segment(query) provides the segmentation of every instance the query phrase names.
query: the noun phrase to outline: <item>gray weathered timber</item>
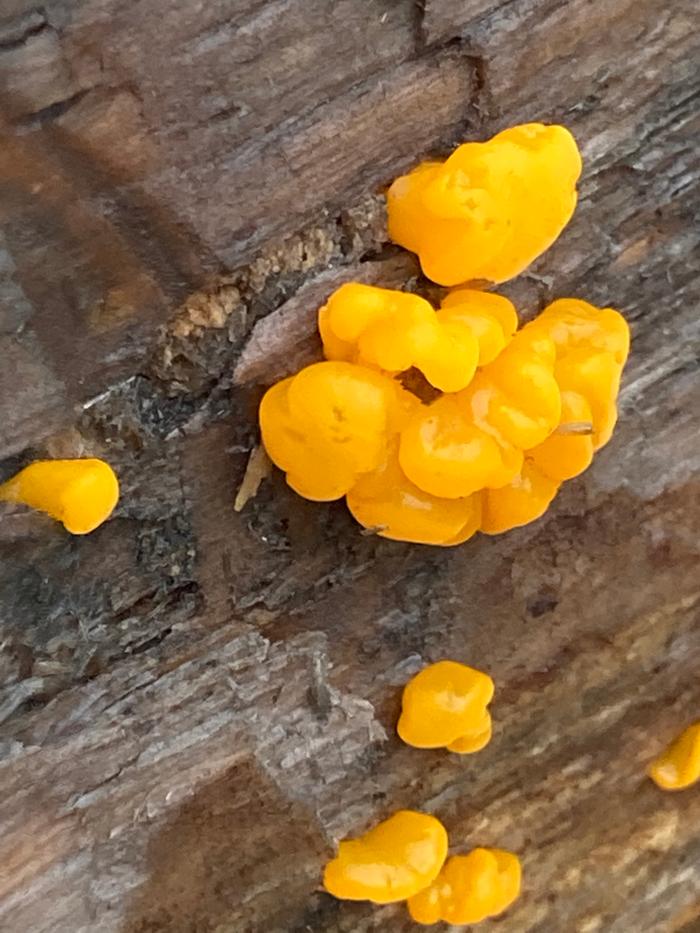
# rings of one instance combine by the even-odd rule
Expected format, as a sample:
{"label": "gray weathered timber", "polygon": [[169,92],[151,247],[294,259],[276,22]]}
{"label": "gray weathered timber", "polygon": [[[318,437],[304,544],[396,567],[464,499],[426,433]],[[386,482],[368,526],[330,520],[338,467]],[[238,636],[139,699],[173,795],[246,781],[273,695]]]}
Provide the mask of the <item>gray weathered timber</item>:
{"label": "gray weathered timber", "polygon": [[[647,762],[682,726],[700,715],[698,351],[700,302],[697,12],[690,0],[660,6],[655,0],[424,0],[47,0],[0,0],[0,480],[36,456],[101,455],[118,469],[124,493],[114,518],[87,538],[72,538],[43,516],[1,506],[0,529],[0,927],[6,933],[351,933],[415,930],[403,908],[339,903],[319,891],[320,872],[336,841],[405,806],[433,811],[446,823],[455,851],[479,844],[512,848],[524,858],[523,898],[494,929],[526,933],[692,933],[700,928],[700,796],[696,790],[665,796],[643,776]],[[328,291],[349,277],[425,290],[414,260],[386,242],[382,188],[397,174],[424,157],[530,118],[565,122],[580,141],[585,163],[579,210],[561,238],[526,274],[504,288],[527,318],[556,296],[575,295],[622,309],[634,330],[617,435],[584,476],[566,486],[543,521],[499,538],[479,537],[451,551],[362,537],[341,504],[315,505],[296,498],[276,473],[239,514],[232,505],[256,436],[256,405],[265,384],[318,355],[314,309]],[[394,734],[401,685],[423,663],[450,656],[490,671],[496,682],[494,741],[481,754],[464,758],[403,747]]]}

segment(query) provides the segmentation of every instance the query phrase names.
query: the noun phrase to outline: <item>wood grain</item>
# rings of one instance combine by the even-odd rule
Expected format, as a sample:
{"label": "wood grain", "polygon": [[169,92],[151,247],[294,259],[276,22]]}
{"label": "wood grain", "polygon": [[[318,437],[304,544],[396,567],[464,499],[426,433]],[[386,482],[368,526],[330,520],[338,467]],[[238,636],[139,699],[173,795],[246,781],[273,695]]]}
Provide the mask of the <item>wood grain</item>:
{"label": "wood grain", "polygon": [[[413,930],[404,908],[340,903],[318,891],[321,868],[337,840],[404,806],[427,809],[444,819],[456,850],[479,844],[513,848],[523,856],[525,891],[498,929],[532,933],[692,933],[700,921],[700,798],[695,790],[664,796],[643,775],[648,760],[700,710],[698,378],[698,39],[694,5],[682,0],[661,10],[650,0],[509,0],[274,0],[76,0],[5,0],[0,9],[0,480],[35,456],[102,455],[118,469],[124,493],[113,519],[88,538],[71,538],[45,517],[3,505],[0,529],[0,928],[10,933],[340,933]],[[585,160],[579,209],[561,239],[526,274],[506,287],[526,319],[555,297],[573,295],[622,309],[634,331],[615,438],[585,475],[566,486],[543,521],[497,539],[482,537],[447,552],[361,536],[341,504],[317,505],[296,498],[276,473],[239,514],[232,507],[256,434],[256,406],[265,383],[318,352],[312,327],[317,306],[337,283],[352,277],[424,290],[413,259],[386,243],[383,188],[418,159],[529,119],[561,120],[577,135]],[[403,747],[394,734],[401,686],[424,662],[456,657],[490,671],[496,682],[494,741],[482,753],[465,759]]]}

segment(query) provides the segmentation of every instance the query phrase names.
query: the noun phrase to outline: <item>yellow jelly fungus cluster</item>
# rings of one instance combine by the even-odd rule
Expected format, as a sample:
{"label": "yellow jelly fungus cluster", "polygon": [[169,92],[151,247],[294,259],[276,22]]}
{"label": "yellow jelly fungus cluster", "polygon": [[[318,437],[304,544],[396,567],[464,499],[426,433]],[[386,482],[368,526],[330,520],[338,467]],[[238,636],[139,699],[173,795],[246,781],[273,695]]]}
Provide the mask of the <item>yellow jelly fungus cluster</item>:
{"label": "yellow jelly fungus cluster", "polygon": [[[451,291],[438,311],[417,296],[350,282],[336,291],[318,314],[326,359],[273,386],[263,398],[259,414],[263,443],[272,461],[286,472],[289,486],[306,498],[323,502],[344,497],[357,522],[387,538],[438,545],[456,545],[479,531],[494,535],[537,519],[546,510],[562,482],[581,473],[611,435],[617,416],[616,403],[622,369],[629,349],[629,328],[619,313],[574,299],[557,300],[532,322],[517,330],[517,316],[512,303],[502,296],[465,288]],[[441,395],[427,404],[402,386],[397,375],[416,368]]]}
{"label": "yellow jelly fungus cluster", "polygon": [[521,874],[519,861],[514,854],[494,849],[476,849],[465,856],[454,856],[447,860],[448,834],[438,818],[420,812],[404,810],[396,813],[360,837],[340,842],[337,856],[326,864],[323,880],[324,888],[338,899],[365,900],[380,904],[407,901],[410,914],[418,923],[431,924],[444,920],[451,923],[475,923],[503,912],[519,895]]}
{"label": "yellow jelly fungus cluster", "polygon": [[399,736],[409,745],[419,748],[446,748],[453,752],[464,754],[478,751],[488,744],[492,731],[491,717],[487,708],[493,696],[495,684],[487,674],[454,661],[444,660],[426,667],[412,678],[403,690],[402,709],[397,728]]}
{"label": "yellow jelly fungus cluster", "polygon": [[356,363],[396,375],[413,368],[418,369],[432,386],[444,392],[458,392],[471,382],[477,367],[491,361],[502,350],[517,328],[517,315],[508,301],[492,294],[484,301],[482,293],[465,290],[456,293],[437,314],[427,300],[416,295],[354,283],[346,283],[334,293],[319,313],[319,328],[326,358]]}
{"label": "yellow jelly fungus cluster", "polygon": [[700,780],[700,720],[686,728],[650,766],[648,771],[649,775],[659,787],[665,790],[680,790],[688,787]]}
{"label": "yellow jelly fungus cluster", "polygon": [[435,881],[428,887],[408,899],[408,908],[413,921],[427,925],[441,921],[455,925],[476,924],[486,919],[500,915],[513,903],[520,893],[521,879],[521,868],[519,860],[515,854],[497,849],[477,848],[466,855],[459,855],[449,858]]}
{"label": "yellow jelly fungus cluster", "polygon": [[59,460],[36,461],[25,468],[0,487],[0,501],[19,503],[44,512],[62,523],[69,532],[76,535],[86,534],[94,530],[106,520],[116,506],[119,496],[119,485],[116,475],[108,464],[98,459]]}
{"label": "yellow jelly fungus cluster", "polygon": [[339,844],[338,855],[326,865],[323,881],[326,890],[338,898],[354,900],[367,900],[381,904],[405,900],[430,885],[438,875],[447,855],[448,843],[447,832],[439,820],[432,816],[420,812],[404,810],[398,812],[357,839],[345,840]]}
{"label": "yellow jelly fungus cluster", "polygon": [[[413,811],[400,811],[357,839],[341,841],[336,857],[327,864],[323,879],[325,889],[339,899],[366,900],[381,904],[406,900],[410,915],[417,923],[430,924],[442,921],[453,924],[473,924],[502,913],[517,897],[520,891],[521,873],[518,857],[502,850],[479,848],[464,856],[453,856],[447,860],[448,836],[442,824],[435,817]],[[474,752],[484,747],[491,738],[491,720],[487,707],[494,693],[493,680],[484,673],[453,661],[445,660],[426,667],[412,678],[404,689],[397,731],[406,743],[418,748],[445,748],[458,753]]]}
{"label": "yellow jelly fungus cluster", "polygon": [[426,277],[448,287],[472,280],[485,280],[499,284],[517,275],[552,244],[573,215],[577,200],[576,185],[581,172],[581,158],[574,138],[563,126],[530,124],[509,128],[486,142],[471,142],[459,146],[445,162],[427,162],[393,182],[387,194],[389,236],[399,245],[417,254]]}

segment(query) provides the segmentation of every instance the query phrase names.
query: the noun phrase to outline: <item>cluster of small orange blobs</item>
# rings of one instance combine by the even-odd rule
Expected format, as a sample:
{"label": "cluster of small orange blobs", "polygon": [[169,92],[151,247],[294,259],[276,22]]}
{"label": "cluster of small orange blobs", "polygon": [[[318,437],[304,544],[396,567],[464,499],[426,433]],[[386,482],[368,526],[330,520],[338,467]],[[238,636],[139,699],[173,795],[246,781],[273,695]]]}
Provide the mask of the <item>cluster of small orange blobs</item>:
{"label": "cluster of small orange blobs", "polygon": [[[478,530],[493,535],[539,518],[553,499],[561,483],[586,469],[595,453],[610,437],[617,417],[616,402],[621,373],[629,348],[629,330],[620,313],[573,299],[556,300],[536,320],[517,330],[517,313],[508,298],[464,287],[450,292],[437,312],[420,296],[350,282],[337,290],[318,314],[326,359],[271,387],[261,403],[260,418],[263,444],[294,490],[309,499],[327,501],[344,497],[356,521],[390,539],[451,546],[467,540]],[[418,370],[439,396],[426,403],[404,387],[397,377],[409,370]]]}
{"label": "cluster of small orange blobs", "polygon": [[475,923],[500,914],[512,904],[520,892],[521,876],[520,862],[516,855],[502,850],[478,848],[465,855],[453,856],[447,860],[448,836],[443,824],[434,816],[416,811],[399,811],[358,838],[340,841],[337,856],[326,865],[323,881],[326,890],[339,899],[365,900],[384,905],[406,900],[411,918],[422,924],[433,924],[441,920],[455,924]]}

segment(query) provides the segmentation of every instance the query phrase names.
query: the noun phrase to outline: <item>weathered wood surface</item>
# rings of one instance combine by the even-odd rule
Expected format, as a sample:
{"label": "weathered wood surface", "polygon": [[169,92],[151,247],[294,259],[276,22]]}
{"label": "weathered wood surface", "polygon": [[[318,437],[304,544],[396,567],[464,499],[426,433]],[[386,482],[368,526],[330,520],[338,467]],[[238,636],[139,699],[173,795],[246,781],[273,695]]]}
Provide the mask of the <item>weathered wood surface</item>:
{"label": "weathered wood surface", "polygon": [[[698,415],[698,122],[697,14],[690,0],[659,6],[656,0],[425,0],[72,0],[0,0],[0,468],[3,477],[35,455],[91,452],[106,455],[120,472],[124,494],[115,518],[87,539],[71,538],[43,517],[4,508],[0,528],[0,752],[0,929],[9,933],[107,933],[409,930],[405,909],[341,904],[318,892],[319,870],[337,838],[406,805],[428,809],[444,819],[455,845],[500,844],[524,856],[525,895],[497,928],[520,933],[689,933],[700,928],[700,794],[663,795],[643,777],[646,761],[683,725],[700,714]],[[558,295],[574,294],[624,309],[635,338],[616,438],[584,477],[568,485],[544,520],[527,529],[444,552],[363,537],[341,507],[298,501],[275,475],[239,515],[231,507],[255,438],[255,406],[264,382],[317,351],[311,306],[327,288],[353,274],[388,283],[416,275],[415,264],[385,243],[381,186],[421,157],[524,119],[561,120],[574,129],[586,157],[580,209],[557,245],[508,290],[528,315]],[[393,735],[400,685],[421,663],[449,655],[488,669],[497,682],[494,741],[468,760],[404,748]]]}

